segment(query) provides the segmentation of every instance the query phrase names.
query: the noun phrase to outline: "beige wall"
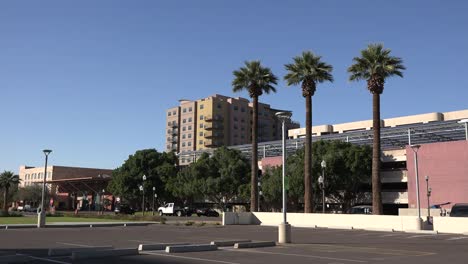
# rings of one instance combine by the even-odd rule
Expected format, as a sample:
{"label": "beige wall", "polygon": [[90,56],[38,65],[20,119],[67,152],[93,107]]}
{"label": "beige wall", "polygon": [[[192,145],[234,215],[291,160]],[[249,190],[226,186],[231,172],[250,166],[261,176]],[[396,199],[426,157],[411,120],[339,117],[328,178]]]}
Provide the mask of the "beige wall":
{"label": "beige wall", "polygon": [[[315,214],[293,213],[287,213],[287,220],[292,226],[299,227],[318,227],[341,228],[368,229],[376,229],[400,231],[417,230],[418,226],[418,221],[417,217],[409,216],[368,215],[334,214]],[[254,212],[256,213],[238,213],[226,212],[223,216],[223,225],[242,224],[256,224],[271,226],[278,226],[278,224],[282,222],[283,213]]]}
{"label": "beige wall", "polygon": [[444,120],[453,120],[464,119],[468,118],[468,110],[459,110],[461,111],[444,112],[443,115]]}
{"label": "beige wall", "polygon": [[434,217],[433,222],[434,230],[439,231],[437,232],[445,233],[468,234],[468,218],[466,217]]}
{"label": "beige wall", "polygon": [[436,112],[435,113],[431,113],[416,115],[400,117],[394,118],[384,119],[384,126],[387,127],[394,127],[400,125],[412,124],[421,123],[426,123],[434,121],[442,121],[444,116],[440,113]]}

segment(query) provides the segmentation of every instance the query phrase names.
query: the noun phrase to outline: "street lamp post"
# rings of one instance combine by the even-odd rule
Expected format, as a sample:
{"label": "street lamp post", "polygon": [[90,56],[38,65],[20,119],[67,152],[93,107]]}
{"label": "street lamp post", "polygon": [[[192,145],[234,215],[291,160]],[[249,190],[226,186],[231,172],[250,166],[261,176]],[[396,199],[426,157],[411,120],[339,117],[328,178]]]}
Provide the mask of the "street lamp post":
{"label": "street lamp post", "polygon": [[260,176],[258,179],[257,185],[258,183],[259,196],[258,194],[257,204],[258,206],[257,211],[260,212],[260,197],[262,194],[261,189],[260,191],[261,187]]}
{"label": "street lamp post", "polygon": [[285,122],[291,118],[291,112],[278,112],[275,114],[282,123],[282,181],[282,192],[283,214],[283,222],[279,226],[279,243],[291,243],[291,225],[287,221],[286,190],[285,185],[286,163],[286,131]]}
{"label": "street lamp post", "polygon": [[38,214],[38,218],[37,227],[40,228],[44,227],[46,222],[45,203],[45,193],[46,183],[47,171],[48,155],[53,151],[51,150],[46,149],[42,151],[45,155],[45,164],[43,181],[42,190],[42,195],[41,202],[40,211]]}
{"label": "street lamp post", "polygon": [[426,186],[427,198],[428,214],[428,218],[427,219],[429,224],[430,216],[430,198],[432,190],[433,189],[429,187],[429,176],[425,176]]}
{"label": "street lamp post", "polygon": [[147,178],[146,175],[143,175],[142,178],[143,181],[141,186],[140,189],[142,192],[142,214],[144,217],[145,213],[145,195],[144,184]]}
{"label": "street lamp post", "polygon": [[105,210],[104,205],[105,207],[104,198],[105,189],[102,189],[101,196],[101,215],[103,215]]}
{"label": "street lamp post", "polygon": [[152,210],[152,214],[154,217],[155,213],[155,197],[156,199],[155,192],[156,189],[153,185],[152,191],[153,189],[153,197]]}
{"label": "street lamp post", "polygon": [[418,165],[418,151],[420,147],[420,145],[411,145],[411,147],[414,153],[415,172],[416,180],[416,198],[417,202],[418,218],[418,226],[419,230],[421,229],[422,225],[421,210],[420,203],[419,184]]}
{"label": "street lamp post", "polygon": [[[323,159],[321,163],[322,171],[321,181],[322,195],[322,213],[325,213],[325,175],[326,161],[324,160]],[[319,178],[319,184],[320,182],[320,176]]]}

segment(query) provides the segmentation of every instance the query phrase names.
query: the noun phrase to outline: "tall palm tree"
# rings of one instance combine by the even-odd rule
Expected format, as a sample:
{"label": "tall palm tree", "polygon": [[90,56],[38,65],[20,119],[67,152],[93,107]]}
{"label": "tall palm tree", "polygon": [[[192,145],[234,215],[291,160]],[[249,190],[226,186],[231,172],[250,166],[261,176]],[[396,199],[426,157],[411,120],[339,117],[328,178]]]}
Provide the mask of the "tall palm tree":
{"label": "tall palm tree", "polygon": [[10,187],[19,183],[19,177],[12,172],[10,171],[4,171],[4,172],[0,174],[0,188],[3,188],[4,192],[4,199],[3,210],[8,213],[8,194]]}
{"label": "tall palm tree", "polygon": [[274,85],[276,85],[278,78],[274,75],[270,69],[261,65],[260,61],[246,61],[245,66],[233,72],[234,78],[232,82],[233,92],[238,92],[243,90],[247,90],[253,102],[252,123],[252,143],[251,176],[251,187],[250,208],[252,212],[257,211],[258,205],[257,206],[258,188],[257,184],[258,160],[257,155],[258,141],[257,137],[258,127],[258,98],[264,93],[276,92]]}
{"label": "tall palm tree", "polygon": [[354,81],[364,80],[367,81],[367,86],[373,97],[373,148],[372,171],[372,192],[373,214],[383,214],[381,194],[380,165],[380,95],[383,93],[385,80],[389,77],[395,76],[403,77],[402,71],[406,69],[401,58],[390,56],[391,49],[384,49],[383,44],[370,44],[367,48],[361,51],[361,56],[353,59],[354,64],[349,67],[348,71],[350,75],[349,80]]}
{"label": "tall palm tree", "polygon": [[321,61],[321,56],[319,56],[310,51],[306,51],[301,54],[303,55],[293,58],[294,62],[290,64],[286,64],[285,67],[288,72],[284,78],[287,82],[288,86],[301,84],[302,88],[302,94],[306,101],[306,131],[304,165],[304,213],[311,213],[313,210],[312,183],[312,97],[316,90],[316,84],[328,81],[333,82],[333,77],[331,74],[333,67],[325,62]]}

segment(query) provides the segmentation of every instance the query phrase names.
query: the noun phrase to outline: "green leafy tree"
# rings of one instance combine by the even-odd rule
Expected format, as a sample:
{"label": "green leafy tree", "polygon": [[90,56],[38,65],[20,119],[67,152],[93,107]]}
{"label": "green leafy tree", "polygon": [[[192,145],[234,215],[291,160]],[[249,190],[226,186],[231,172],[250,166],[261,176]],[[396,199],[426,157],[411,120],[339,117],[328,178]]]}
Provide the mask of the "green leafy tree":
{"label": "green leafy tree", "polygon": [[[370,183],[370,178],[372,150],[369,146],[360,146],[338,141],[318,141],[313,144],[313,170],[317,179],[321,172],[321,161],[325,160],[327,163],[325,174],[325,189],[327,198],[337,203],[342,204],[344,212],[354,204],[362,202],[365,197],[365,187]],[[298,211],[304,189],[303,175],[304,167],[304,150],[300,149],[295,153],[287,157],[286,165],[287,164],[286,170],[288,190],[288,209],[294,211]],[[281,208],[282,194],[282,166],[278,166],[273,168],[267,168],[262,181],[262,189],[266,203],[273,208],[277,209]],[[321,201],[320,188],[316,181],[312,187],[314,191],[314,201]]]}
{"label": "green leafy tree", "polygon": [[290,64],[286,64],[285,67],[288,72],[284,78],[286,81],[288,86],[301,84],[302,90],[302,94],[306,102],[306,135],[304,144],[305,148],[304,177],[304,184],[305,188],[304,197],[304,213],[311,213],[313,210],[313,202],[312,185],[313,181],[312,176],[312,113],[312,97],[315,93],[317,84],[329,81],[329,82],[333,82],[333,77],[331,74],[333,67],[325,62],[321,61],[321,56],[319,56],[310,51],[306,51],[301,54],[303,55],[293,58],[294,62]]}
{"label": "green leafy tree", "polygon": [[8,210],[9,190],[13,187],[18,185],[20,181],[19,177],[12,172],[10,171],[4,171],[4,172],[0,174],[0,186],[3,190],[3,209],[6,213]]}
{"label": "green leafy tree", "polygon": [[274,75],[270,69],[261,65],[260,61],[246,61],[245,66],[233,72],[234,78],[232,82],[233,90],[235,93],[243,90],[247,90],[253,102],[252,121],[252,145],[251,168],[251,184],[250,207],[252,213],[258,209],[257,201],[258,195],[257,177],[258,165],[258,158],[257,154],[258,150],[258,98],[264,93],[276,92],[274,85],[276,85],[278,78]]}
{"label": "green leafy tree", "polygon": [[[30,204],[35,205],[40,204],[42,197],[42,185],[38,184],[33,184],[35,185],[31,185],[20,188],[19,189],[16,196],[16,199],[19,200],[23,201],[24,204]],[[49,200],[50,196],[50,192],[46,190],[45,195],[46,193],[46,197],[45,200]]]}
{"label": "green leafy tree", "polygon": [[391,49],[385,49],[382,44],[370,44],[367,48],[361,51],[361,56],[353,58],[354,64],[349,67],[348,71],[350,75],[350,81],[358,81],[363,80],[367,81],[367,87],[373,97],[373,150],[372,173],[372,192],[373,214],[383,214],[381,192],[380,165],[380,156],[381,152],[380,139],[380,96],[383,92],[386,79],[393,76],[403,77],[403,70],[406,69],[401,58],[390,55]]}
{"label": "green leafy tree", "polygon": [[168,183],[167,188],[171,191],[174,196],[181,198],[186,201],[189,200],[202,200],[207,199],[215,203],[224,210],[226,203],[231,202],[236,198],[241,197],[248,182],[249,167],[247,161],[238,150],[229,149],[225,147],[221,147],[216,149],[211,157],[206,153],[201,155],[199,159],[182,170],[172,179]]}
{"label": "green leafy tree", "polygon": [[[145,149],[137,151],[132,155],[119,167],[113,171],[112,179],[108,188],[114,195],[119,196],[123,199],[134,205],[140,205],[142,195],[139,186],[143,185],[146,194],[152,194],[152,188],[155,187],[159,199],[166,199],[169,194],[165,190],[165,181],[170,178],[176,175],[176,157],[174,153],[160,153],[153,149]],[[147,180],[143,182],[142,178],[143,174],[147,176]]]}

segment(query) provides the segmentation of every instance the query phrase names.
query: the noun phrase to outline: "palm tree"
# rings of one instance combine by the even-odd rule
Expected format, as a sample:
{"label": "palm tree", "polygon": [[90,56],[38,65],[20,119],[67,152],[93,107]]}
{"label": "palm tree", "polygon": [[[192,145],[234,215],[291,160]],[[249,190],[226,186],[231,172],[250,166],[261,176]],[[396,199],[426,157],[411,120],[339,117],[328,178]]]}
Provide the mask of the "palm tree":
{"label": "palm tree", "polygon": [[302,94],[306,101],[306,131],[304,165],[304,213],[311,213],[313,210],[312,185],[312,97],[316,90],[316,84],[328,81],[333,82],[333,77],[331,74],[333,67],[325,62],[321,61],[321,56],[319,56],[310,51],[306,51],[301,54],[303,55],[293,58],[294,62],[291,64],[286,64],[285,67],[288,72],[284,78],[287,82],[288,86],[301,84],[302,88]]}
{"label": "palm tree", "polygon": [[4,172],[0,174],[0,188],[4,188],[4,199],[3,210],[8,213],[8,194],[10,187],[19,183],[19,177],[12,172],[10,171],[4,171]]}
{"label": "palm tree", "polygon": [[270,69],[261,65],[260,61],[246,61],[245,66],[233,72],[234,78],[232,82],[233,92],[238,92],[243,90],[247,90],[253,102],[252,123],[252,143],[251,176],[251,195],[250,208],[252,212],[257,211],[257,198],[258,193],[257,178],[258,166],[257,162],[258,158],[257,156],[258,148],[257,144],[258,118],[258,97],[265,93],[276,92],[274,85],[276,85],[278,78],[274,75]]}
{"label": "palm tree", "polygon": [[350,74],[349,81],[367,80],[367,86],[373,97],[373,148],[372,171],[372,192],[373,214],[383,214],[381,194],[380,165],[380,94],[383,93],[385,80],[389,77],[396,75],[396,76],[403,77],[402,71],[406,69],[401,58],[390,56],[391,49],[384,49],[383,44],[370,44],[367,48],[361,51],[361,56],[353,59],[354,64],[347,69]]}

